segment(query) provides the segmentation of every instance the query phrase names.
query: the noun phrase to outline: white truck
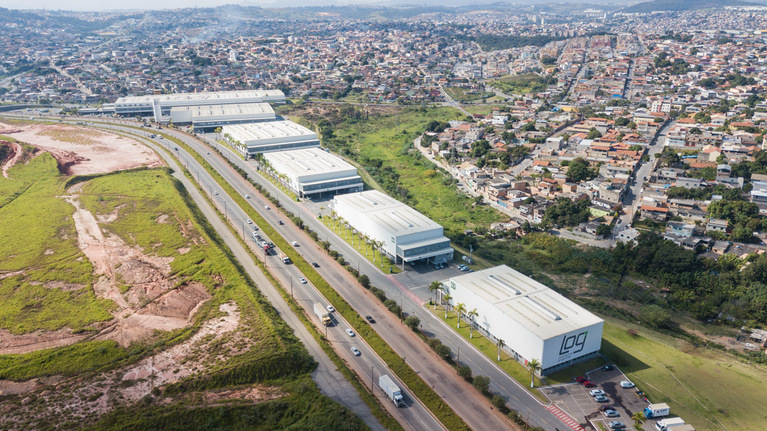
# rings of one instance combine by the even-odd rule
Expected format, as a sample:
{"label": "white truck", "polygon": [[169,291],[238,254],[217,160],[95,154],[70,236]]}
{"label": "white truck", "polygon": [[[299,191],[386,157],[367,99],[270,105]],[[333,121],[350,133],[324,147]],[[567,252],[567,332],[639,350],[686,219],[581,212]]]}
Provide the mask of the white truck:
{"label": "white truck", "polygon": [[400,388],[395,384],[389,376],[384,374],[379,377],[379,385],[383,390],[387,394],[388,398],[392,400],[396,406],[401,407],[405,405],[401,392]]}
{"label": "white truck", "polygon": [[654,418],[667,416],[670,412],[670,407],[665,403],[659,403],[655,404],[651,404],[646,407],[643,412],[646,418]]}
{"label": "white truck", "polygon": [[657,422],[655,426],[658,431],[671,431],[675,429],[680,425],[684,425],[685,421],[679,417],[674,418],[669,418],[663,419]]}
{"label": "white truck", "polygon": [[323,305],[319,303],[315,303],[313,307],[314,312],[317,317],[322,321],[325,326],[330,326],[331,320],[329,313]]}
{"label": "white truck", "polygon": [[280,258],[284,264],[290,264],[291,262],[290,258],[285,254],[281,252],[279,256]]}

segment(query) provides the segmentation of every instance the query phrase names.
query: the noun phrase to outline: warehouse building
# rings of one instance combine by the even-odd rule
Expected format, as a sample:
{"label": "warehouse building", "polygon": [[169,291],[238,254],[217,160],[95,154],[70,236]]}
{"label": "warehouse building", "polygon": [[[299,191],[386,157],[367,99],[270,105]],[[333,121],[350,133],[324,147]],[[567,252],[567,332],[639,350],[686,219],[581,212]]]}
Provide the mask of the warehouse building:
{"label": "warehouse building", "polygon": [[453,249],[448,238],[444,236],[442,226],[406,205],[376,190],[335,196],[332,207],[338,216],[342,218],[356,230],[380,243],[380,249],[397,263],[426,261],[433,263],[443,263],[453,259]]}
{"label": "warehouse building", "polygon": [[363,184],[356,168],[338,157],[318,148],[307,148],[293,150],[265,153],[263,157],[268,164],[275,177],[300,197],[319,196],[330,194],[358,192],[363,191]]}
{"label": "warehouse building", "polygon": [[253,157],[258,153],[295,149],[303,147],[319,147],[319,140],[316,133],[292,121],[271,121],[248,124],[224,126],[222,132],[224,140],[234,149],[246,157]]}
{"label": "warehouse building", "polygon": [[204,92],[196,93],[183,93],[121,97],[115,103],[115,114],[123,116],[133,116],[138,115],[143,116],[154,115],[156,121],[161,122],[163,116],[169,116],[172,108],[179,107],[214,105],[257,103],[285,103],[285,97],[283,92],[279,90],[249,90],[245,91]]}
{"label": "warehouse building", "polygon": [[243,124],[266,121],[275,121],[276,117],[273,108],[267,103],[247,103],[243,104],[211,105],[201,105],[170,108],[170,120],[176,125],[192,125],[194,132],[206,133],[213,132],[216,128],[228,125]]}
{"label": "warehouse building", "polygon": [[476,309],[477,313],[473,320],[474,326],[495,342],[500,339],[505,342],[505,348],[518,360],[526,364],[534,358],[541,362],[541,374],[547,374],[598,354],[600,348],[604,321],[588,311],[544,285],[505,265],[487,269],[450,278],[447,283],[447,291],[451,297],[451,306],[463,303],[468,311]]}

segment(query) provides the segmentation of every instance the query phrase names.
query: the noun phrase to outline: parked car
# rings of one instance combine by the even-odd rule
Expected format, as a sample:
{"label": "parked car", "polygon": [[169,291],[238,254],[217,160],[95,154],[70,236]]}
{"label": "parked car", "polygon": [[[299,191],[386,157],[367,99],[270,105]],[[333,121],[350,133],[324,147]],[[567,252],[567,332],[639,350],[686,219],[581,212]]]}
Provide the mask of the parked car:
{"label": "parked car", "polygon": [[589,388],[593,388],[597,386],[592,382],[589,380],[585,380],[587,381],[583,382],[584,387]]}
{"label": "parked car", "polygon": [[307,280],[303,277],[300,277],[299,280],[301,284],[307,284]]}
{"label": "parked car", "polygon": [[352,346],[351,349],[352,353],[356,356],[360,356],[361,354],[360,350],[354,346]]}
{"label": "parked car", "polygon": [[627,427],[620,421],[612,421],[607,425],[611,428],[610,429],[616,430],[614,429],[624,429]]}
{"label": "parked car", "polygon": [[333,306],[331,305],[327,305],[327,307],[326,307],[329,312],[335,312],[335,310]]}
{"label": "parked car", "polygon": [[635,384],[629,381],[622,381],[621,380],[620,385],[622,388],[631,388],[635,387]]}
{"label": "parked car", "polygon": [[588,379],[582,376],[579,376],[575,378],[576,382],[580,383],[584,383],[584,382],[588,381]]}
{"label": "parked car", "polygon": [[372,324],[377,322],[375,320],[373,317],[368,315],[369,316],[365,316],[365,319],[370,323]]}
{"label": "parked car", "polygon": [[605,393],[600,389],[593,389],[589,392],[590,394],[590,395],[595,397],[601,395],[605,395]]}
{"label": "parked car", "polygon": [[354,337],[355,335],[354,331],[349,328],[348,329],[347,327],[346,332],[350,337]]}
{"label": "parked car", "polygon": [[595,396],[595,401],[600,402],[608,402],[608,398],[606,396],[602,395],[599,395]]}
{"label": "parked car", "polygon": [[610,410],[615,410],[615,408],[613,406],[609,405],[604,405],[600,406],[599,410],[605,412],[603,411]]}
{"label": "parked car", "polygon": [[604,415],[607,417],[619,417],[620,415],[616,410],[612,409],[606,409],[608,410],[604,410]]}
{"label": "parked car", "polygon": [[606,365],[603,368],[604,371],[610,371],[614,369],[614,366],[610,364]]}

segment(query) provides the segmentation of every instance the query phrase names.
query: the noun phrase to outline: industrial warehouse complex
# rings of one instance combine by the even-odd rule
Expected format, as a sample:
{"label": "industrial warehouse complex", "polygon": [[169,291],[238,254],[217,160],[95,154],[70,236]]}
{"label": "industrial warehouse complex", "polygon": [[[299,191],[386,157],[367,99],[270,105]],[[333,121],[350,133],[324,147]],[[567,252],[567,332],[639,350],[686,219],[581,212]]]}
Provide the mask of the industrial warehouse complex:
{"label": "industrial warehouse complex", "polygon": [[506,348],[519,360],[526,363],[534,358],[541,362],[541,374],[546,374],[597,354],[601,346],[603,320],[544,285],[505,265],[491,268],[450,278],[447,284],[447,290],[451,297],[453,306],[462,302],[468,310],[476,309],[477,315],[474,320],[474,326],[494,340],[504,340]]}
{"label": "industrial warehouse complex", "polygon": [[160,122],[162,117],[170,115],[172,108],[179,107],[257,103],[285,103],[285,94],[279,90],[249,90],[247,91],[234,91],[166,94],[123,97],[118,99],[113,106],[117,115],[129,116],[138,115],[143,116],[154,115],[156,121]]}
{"label": "industrial warehouse complex", "polygon": [[271,121],[249,124],[226,126],[222,127],[223,137],[231,147],[244,156],[252,157],[259,153],[294,149],[304,147],[319,147],[319,140],[316,133],[292,121]]}
{"label": "industrial warehouse complex", "polygon": [[452,260],[454,251],[448,238],[444,236],[442,226],[410,207],[376,190],[335,196],[332,206],[337,215],[342,218],[356,230],[380,243],[380,249],[397,263],[425,261],[433,263],[440,263]]}
{"label": "industrial warehouse complex", "polygon": [[318,148],[306,148],[295,150],[265,153],[264,158],[273,173],[277,174],[280,180],[300,197],[319,195],[320,196],[324,193],[338,193],[361,192],[364,186],[356,168],[340,158]]}
{"label": "industrial warehouse complex", "polygon": [[212,132],[217,128],[227,125],[241,124],[277,120],[274,111],[268,103],[248,103],[244,104],[210,105],[199,105],[170,108],[170,121],[176,125],[192,125],[194,131],[203,133]]}

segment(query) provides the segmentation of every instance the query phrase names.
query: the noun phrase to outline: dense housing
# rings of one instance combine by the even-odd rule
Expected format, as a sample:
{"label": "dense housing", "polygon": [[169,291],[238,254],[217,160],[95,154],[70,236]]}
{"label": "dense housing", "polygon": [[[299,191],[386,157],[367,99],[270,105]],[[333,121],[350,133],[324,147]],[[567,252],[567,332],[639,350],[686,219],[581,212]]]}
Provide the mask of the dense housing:
{"label": "dense housing", "polygon": [[337,193],[360,192],[364,187],[356,168],[340,158],[318,148],[305,148],[301,149],[264,153],[264,159],[268,164],[272,172],[276,174],[277,178],[293,191],[300,197],[321,195],[325,193]]}
{"label": "dense housing", "polygon": [[600,348],[604,321],[588,311],[544,285],[505,265],[491,268],[450,278],[446,288],[452,298],[451,302],[454,306],[459,303],[465,304],[467,310],[476,309],[477,313],[472,323],[493,340],[504,340],[506,349],[517,359],[526,363],[534,358],[541,362],[541,374],[546,374],[597,354]]}
{"label": "dense housing", "polygon": [[373,190],[336,196],[333,202],[333,208],[337,215],[347,221],[352,228],[380,243],[380,249],[398,263],[425,261],[436,263],[446,262],[453,259],[453,249],[448,238],[444,236],[442,226],[406,205],[378,191]]}

